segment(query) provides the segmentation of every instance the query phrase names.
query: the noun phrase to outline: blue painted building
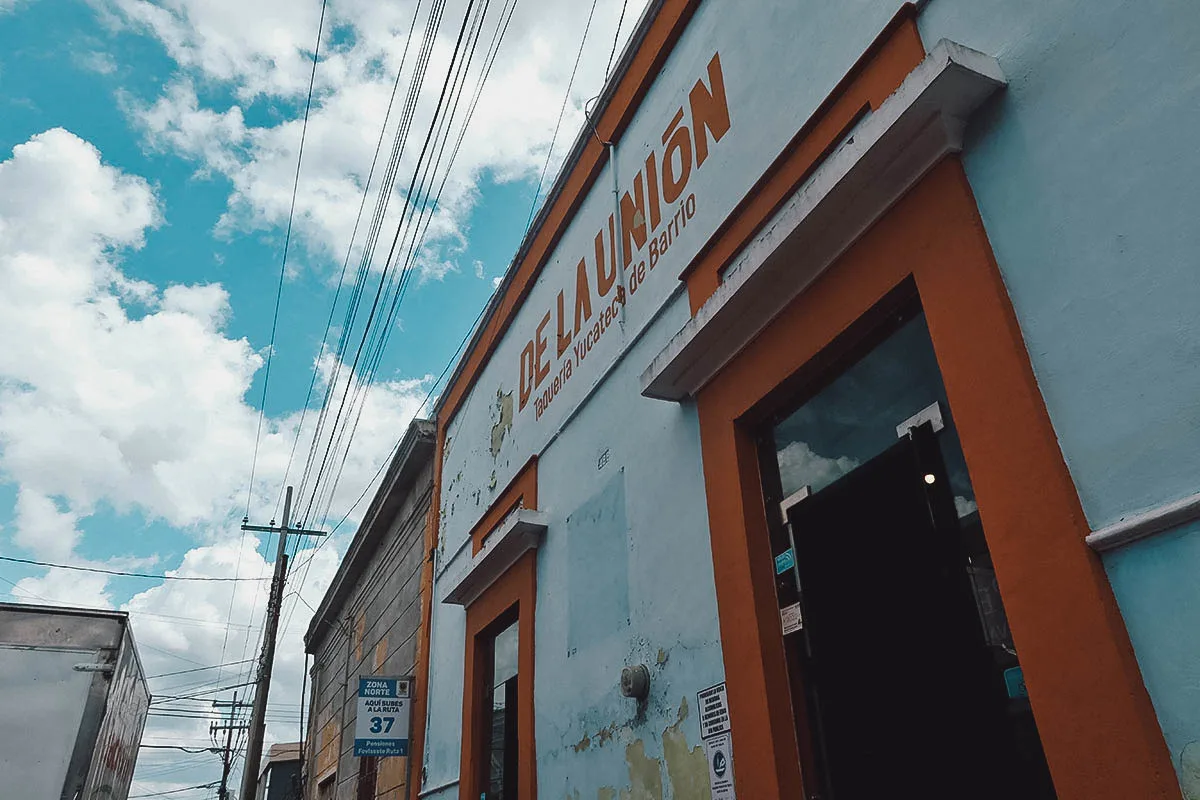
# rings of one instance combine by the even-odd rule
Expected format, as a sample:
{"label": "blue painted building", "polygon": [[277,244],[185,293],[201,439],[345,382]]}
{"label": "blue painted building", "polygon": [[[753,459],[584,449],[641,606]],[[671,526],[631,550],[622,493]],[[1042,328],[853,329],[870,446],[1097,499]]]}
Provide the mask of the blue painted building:
{"label": "blue painted building", "polygon": [[623,799],[934,797],[1200,798],[1200,499],[1200,368],[1200,283],[1194,277],[1200,173],[1193,132],[1200,107],[1200,5],[1182,2],[935,0],[914,5],[880,0],[655,0],[648,8],[437,407],[436,512],[429,533],[413,744],[421,769],[413,797]]}

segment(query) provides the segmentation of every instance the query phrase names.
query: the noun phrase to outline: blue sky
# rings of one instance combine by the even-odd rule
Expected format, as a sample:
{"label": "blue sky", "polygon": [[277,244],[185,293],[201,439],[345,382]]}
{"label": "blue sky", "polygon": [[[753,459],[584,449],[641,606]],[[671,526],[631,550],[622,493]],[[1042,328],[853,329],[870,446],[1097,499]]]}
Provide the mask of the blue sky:
{"label": "blue sky", "polygon": [[[269,0],[0,0],[0,334],[8,343],[0,358],[0,555],[105,568],[212,577],[265,575],[267,543],[239,534],[256,431],[319,3]],[[336,489],[327,481],[330,523],[350,512],[350,524],[315,555],[296,588],[308,604],[318,603],[356,518],[351,509],[442,372],[520,243],[564,97],[568,100],[546,184],[581,123],[583,103],[600,92],[613,43],[629,33],[643,5],[615,0],[599,0],[574,83],[566,91],[590,4],[520,0],[483,92],[393,326]],[[349,285],[334,307],[335,285],[348,246],[352,278],[384,165],[379,165],[358,236],[350,236],[413,14],[413,1],[330,0],[299,183],[251,506],[255,520],[271,516],[295,440],[304,458],[331,363],[318,372],[317,397],[299,426],[331,307],[338,336]],[[150,675],[240,660],[254,651],[261,583],[167,583],[0,563],[0,598],[128,608]],[[448,2],[412,123],[414,141],[425,133],[467,1]],[[276,737],[293,739],[283,721],[298,719],[301,632],[309,613],[300,605],[281,642]],[[212,763],[155,752],[139,763],[139,788],[152,792],[211,780]],[[415,162],[416,144],[402,156],[366,292],[372,295]],[[155,691],[224,685],[245,677],[244,665],[156,680]],[[147,741],[206,739],[207,722],[152,718]],[[479,23],[486,44],[503,11],[497,1]],[[397,110],[411,84],[414,43],[401,79]],[[394,113],[384,134],[385,159],[399,116]],[[428,22],[426,3],[416,17],[417,36]]]}

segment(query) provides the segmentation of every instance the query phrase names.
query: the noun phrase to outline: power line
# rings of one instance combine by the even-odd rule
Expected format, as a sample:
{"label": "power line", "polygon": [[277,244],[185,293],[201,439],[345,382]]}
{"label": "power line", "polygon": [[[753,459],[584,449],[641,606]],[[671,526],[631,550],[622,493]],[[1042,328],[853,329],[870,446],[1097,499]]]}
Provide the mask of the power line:
{"label": "power line", "polygon": [[0,560],[15,563],[51,568],[62,569],[127,577],[162,580],[213,582],[260,581],[264,578],[217,577],[201,576],[179,576],[122,571],[91,567],[53,563],[5,556],[0,556]]}
{"label": "power line", "polygon": [[[325,394],[299,488],[298,497],[304,497],[334,395],[338,388],[366,282],[388,206],[392,197],[396,178],[417,107],[446,0],[435,0],[430,9],[421,45],[410,81],[401,118],[393,138],[392,148],[384,179],[379,191],[349,300],[347,306],[331,375],[327,381]],[[337,429],[340,413],[334,417],[333,432]],[[301,525],[307,521],[306,515],[301,515]],[[330,432],[331,441],[335,434]]]}
{"label": "power line", "polygon": [[612,65],[620,38],[620,35],[628,4],[628,0],[623,0],[622,6],[610,53],[606,67],[605,75],[606,79],[609,77]]}
{"label": "power line", "polygon": [[202,626],[213,626],[232,629],[236,629],[249,632],[257,629],[254,625],[249,624],[226,622],[202,618],[160,614],[136,608],[125,608],[127,612],[134,616],[165,620],[179,623]]}
{"label": "power line", "polygon": [[[435,0],[429,14],[421,46],[414,67],[406,99],[394,137],[390,155],[362,250],[362,254],[346,309],[346,317],[337,346],[332,373],[328,380],[306,462],[299,495],[303,496],[321,439],[331,400],[338,386],[347,348],[375,247],[393,191],[396,177],[420,94],[445,2]],[[419,16],[421,3],[417,1],[386,113],[381,129],[353,231],[347,246],[346,256],[322,341],[322,355],[337,305],[337,301],[358,230],[390,115]],[[318,374],[320,363],[320,357],[314,368],[309,394],[293,446],[293,455],[300,438],[304,418]],[[331,442],[338,426],[336,417],[330,435]],[[298,540],[295,548],[298,554],[300,545]],[[307,577],[307,568],[301,582]]]}
{"label": "power line", "polygon": [[[368,230],[354,284],[348,303],[331,375],[328,380],[316,428],[306,461],[299,494],[303,498],[322,440],[322,434],[335,392],[339,389],[340,375],[347,360],[346,356],[369,270],[383,225],[387,208],[393,195],[395,181],[412,126],[446,1],[436,0],[431,7],[400,120],[393,138],[391,154]],[[371,321],[368,317],[362,340],[358,346],[338,411],[334,414],[328,437],[329,446],[340,445],[344,427],[339,430],[347,393],[357,376],[356,369]],[[387,266],[379,279],[379,292],[391,283],[386,281]],[[301,586],[306,579],[312,560],[310,556],[300,581]],[[314,482],[312,498],[316,498],[319,479]],[[307,509],[301,519],[301,525],[305,524],[309,514]],[[329,451],[328,446],[321,467],[327,462]],[[377,306],[379,297],[377,292],[375,302]],[[457,53],[450,63],[452,67]]]}
{"label": "power line", "polygon": [[202,789],[209,789],[214,788],[218,785],[215,781],[211,783],[203,784],[158,792],[135,795],[129,795],[127,800],[134,800],[137,798],[143,798],[158,797],[190,791]]}
{"label": "power line", "polygon": [[190,669],[177,671],[146,676],[147,679],[151,679],[167,677],[221,668],[221,667],[230,666],[245,663],[254,659],[247,659],[239,661],[200,667]]}
{"label": "power line", "polygon": [[350,447],[366,404],[366,392],[374,378],[393,330],[398,307],[405,295],[425,239],[473,116],[502,39],[516,5],[506,0],[486,55],[481,76],[436,194],[429,191],[437,177],[466,86],[466,80],[482,31],[490,0],[484,3],[471,32],[468,55],[462,62],[452,90],[454,97],[449,116],[439,127],[438,135],[442,139],[431,169],[425,169],[418,194],[423,198],[415,223],[408,225],[414,234],[406,246],[407,252],[400,272],[400,280],[384,325],[379,327],[371,344],[372,351],[368,358],[368,366],[358,392],[362,399],[356,400],[358,407],[346,446],[342,453],[337,471],[327,491],[328,497],[322,517],[322,526],[326,523],[350,451]]}
{"label": "power line", "polygon": [[[322,339],[316,364],[319,364],[324,353],[342,288],[363,214],[374,176],[396,96],[401,80],[420,10],[421,0],[417,0],[389,100],[363,191],[355,222],[338,279]],[[296,434],[286,467],[282,485],[286,485],[303,428],[305,419],[319,372],[314,366],[313,374],[302,411]],[[282,488],[275,507],[277,512],[283,496]]]}
{"label": "power line", "polygon": [[[426,168],[417,194],[423,198],[415,223],[410,219],[404,239],[407,243],[401,276],[385,324],[379,327],[369,346],[372,352],[352,405],[358,406],[349,440],[342,453],[336,474],[328,489],[322,525],[326,523],[350,450],[350,444],[355,434],[365,406],[365,387],[370,384],[379,366],[385,348],[394,328],[397,307],[404,296],[433,218],[487,81],[516,7],[516,0],[505,1],[484,60],[484,64],[466,115],[436,194],[426,189],[428,178],[432,177],[431,188],[444,156],[455,117],[466,86],[465,79],[483,28],[482,24],[489,4],[485,3],[470,36],[470,50],[455,78],[453,90],[454,98],[449,118],[439,125],[437,136],[441,139],[432,169]],[[413,234],[411,240],[406,236],[409,229]]]}
{"label": "power line", "polygon": [[191,754],[196,754],[212,752],[214,748],[190,748],[178,745],[143,744],[139,744],[139,749],[162,749],[179,750]]}
{"label": "power line", "polygon": [[317,36],[314,47],[313,60],[303,118],[288,219],[286,229],[278,284],[274,307],[269,345],[266,359],[262,394],[247,495],[246,515],[249,516],[262,424],[264,419],[271,364],[273,359],[282,290],[286,274],[286,267],[298,190],[304,148],[313,94],[324,20],[327,6],[327,0],[322,0]]}
{"label": "power line", "polygon": [[[454,353],[447,362],[442,372],[433,383],[422,402],[422,409],[427,404],[441,381],[457,361],[458,357],[485,314],[490,304],[490,298],[480,312],[460,342]],[[355,502],[346,513],[330,531],[330,537],[340,529],[377,481],[384,470],[392,461],[400,445],[401,438],[393,448],[387,459],[384,460],[372,479],[368,483]]]}
{"label": "power line", "polygon": [[[417,187],[418,176],[429,152],[454,74],[456,65],[468,27],[475,0],[469,0],[457,37],[451,59],[426,136],[405,196],[406,202],[381,274],[379,285],[374,297],[350,371],[351,379],[355,375],[358,364],[368,340],[369,333],[387,286],[387,276],[393,267],[396,249],[405,228],[405,219],[412,220],[407,211],[413,206],[414,191]],[[301,524],[307,524],[319,484],[327,466],[334,445],[332,438],[323,455],[314,483],[314,488],[305,509]],[[350,383],[348,382],[338,408],[336,419],[341,417],[350,391]]]}
{"label": "power line", "polygon": [[538,181],[526,226],[526,234],[532,224],[534,213],[538,206],[538,199],[551,159],[554,147],[569,100],[579,64],[582,56],[598,0],[593,0],[568,84],[560,110],[542,171]]}
{"label": "power line", "polygon": [[154,696],[151,701],[152,706],[168,701],[179,700],[193,699],[202,695],[206,695],[220,692],[249,685],[254,685],[250,682],[212,688],[199,691],[184,695],[174,695]]}
{"label": "power line", "polygon": [[[435,174],[441,162],[459,102],[466,85],[466,79],[490,0],[484,3],[480,12],[471,24],[473,1],[467,6],[437,103],[406,194],[407,202],[401,214],[379,283],[335,417],[334,427],[322,457],[303,517],[306,521],[315,508],[320,514],[321,479],[345,436],[350,413],[354,415],[354,423],[335,477],[328,483],[329,504],[333,501],[334,493],[366,399],[365,392],[372,380],[382,355],[382,349],[393,322],[399,302],[410,279],[411,249],[399,269],[393,269],[402,262],[396,258],[398,245],[408,241],[408,232],[413,231],[412,248],[419,247],[418,234],[429,203],[430,192],[425,189],[431,174]],[[371,325],[382,300],[386,308],[389,293],[393,298],[382,325],[373,329]],[[356,370],[365,348],[368,352],[365,370],[361,374]],[[410,212],[415,206],[418,195],[423,198],[415,223]],[[468,41],[468,56],[459,60],[465,36]],[[449,96],[451,107],[449,117],[441,116]],[[437,154],[434,160],[426,161],[432,145]],[[300,583],[305,580],[312,561],[310,556]],[[338,420],[346,420],[338,433]]]}
{"label": "power line", "polygon": [[[324,20],[327,8],[327,0],[322,0],[320,15],[304,112],[291,198],[271,327],[270,342],[267,353],[260,407],[247,490],[245,517],[249,517],[258,452],[268,393],[270,371],[274,353],[279,313],[297,196],[304,148],[315,83]],[[238,556],[234,576],[240,576],[240,566],[244,548],[245,534],[244,529],[239,540]],[[220,660],[224,660],[228,639],[228,629],[226,629]],[[229,621],[232,621],[233,597],[230,598]]]}
{"label": "power line", "polygon": [[[516,8],[516,0],[505,0],[496,27],[484,58],[484,65],[465,118],[433,202],[429,217],[425,217],[425,208],[428,203],[429,192],[422,192],[425,198],[421,212],[421,219],[425,220],[424,228],[420,231],[419,238],[415,236],[406,256],[403,275],[408,279],[416,256],[423,244],[433,212],[437,207],[488,79]],[[382,327],[383,335],[376,348],[369,373],[374,375],[393,328],[391,323],[404,287],[398,290],[386,324]],[[486,304],[439,376],[431,385],[419,408],[424,408],[442,379],[452,366],[486,309]],[[357,507],[383,471],[395,456],[396,448],[381,464],[375,475],[335,529],[339,528]],[[331,488],[328,493],[328,504],[324,513],[322,526],[328,520],[329,508],[332,504],[349,452],[350,442],[348,441]],[[450,122],[445,125],[446,136],[443,140],[434,169],[434,174],[441,160],[461,95],[461,89],[455,100]],[[471,51],[473,55],[487,8],[486,3],[472,35]],[[316,554],[324,544],[323,541],[306,560],[299,586],[303,585]],[[352,440],[365,404],[365,397],[358,409],[351,435]],[[465,78],[461,86],[465,86],[466,69],[459,73]],[[288,619],[295,610],[294,601]],[[296,595],[298,600],[302,600],[297,589]]]}
{"label": "power line", "polygon": [[[355,501],[339,521],[311,554],[304,564],[305,571],[294,594],[300,599],[299,593],[312,561],[320,549],[345,523],[376,483],[384,470],[394,459],[403,437],[400,438]],[[483,318],[490,304],[490,300],[484,305],[439,375],[431,385],[420,407],[425,408],[437,387],[458,359],[459,355]]]}

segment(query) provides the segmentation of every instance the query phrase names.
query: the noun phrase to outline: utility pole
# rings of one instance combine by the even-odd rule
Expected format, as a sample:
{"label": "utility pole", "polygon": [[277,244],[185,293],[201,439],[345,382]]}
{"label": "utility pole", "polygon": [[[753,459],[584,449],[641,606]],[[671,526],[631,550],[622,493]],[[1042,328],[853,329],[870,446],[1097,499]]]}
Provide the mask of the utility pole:
{"label": "utility pole", "polygon": [[255,693],[240,798],[247,800],[255,798],[265,732],[265,716],[275,651],[276,639],[287,568],[286,542],[288,534],[322,536],[328,535],[321,531],[289,528],[293,489],[289,485],[286,489],[281,526],[275,527],[273,519],[269,526],[253,526],[245,518],[240,529],[247,531],[277,533],[279,537],[277,553],[268,602],[262,647],[259,659]]}
{"label": "utility pole", "polygon": [[248,726],[243,724],[235,724],[235,716],[239,707],[243,707],[248,704],[239,702],[235,691],[232,702],[214,701],[213,706],[219,708],[229,706],[229,719],[227,724],[221,725],[214,724],[210,726],[210,735],[214,735],[221,730],[226,730],[226,741],[222,756],[223,764],[222,776],[218,794],[218,800],[227,800],[228,796],[227,783],[233,760],[232,738],[234,730],[246,730]]}

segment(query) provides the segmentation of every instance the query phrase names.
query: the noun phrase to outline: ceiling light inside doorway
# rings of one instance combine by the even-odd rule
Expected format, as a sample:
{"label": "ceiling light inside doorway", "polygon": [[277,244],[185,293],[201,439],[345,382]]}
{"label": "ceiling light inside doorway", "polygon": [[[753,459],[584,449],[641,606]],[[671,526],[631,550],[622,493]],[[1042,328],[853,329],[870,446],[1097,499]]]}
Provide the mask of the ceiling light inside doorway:
{"label": "ceiling light inside doorway", "polygon": [[931,485],[936,482],[936,476],[932,473],[926,473],[924,476],[924,480],[926,484]]}

